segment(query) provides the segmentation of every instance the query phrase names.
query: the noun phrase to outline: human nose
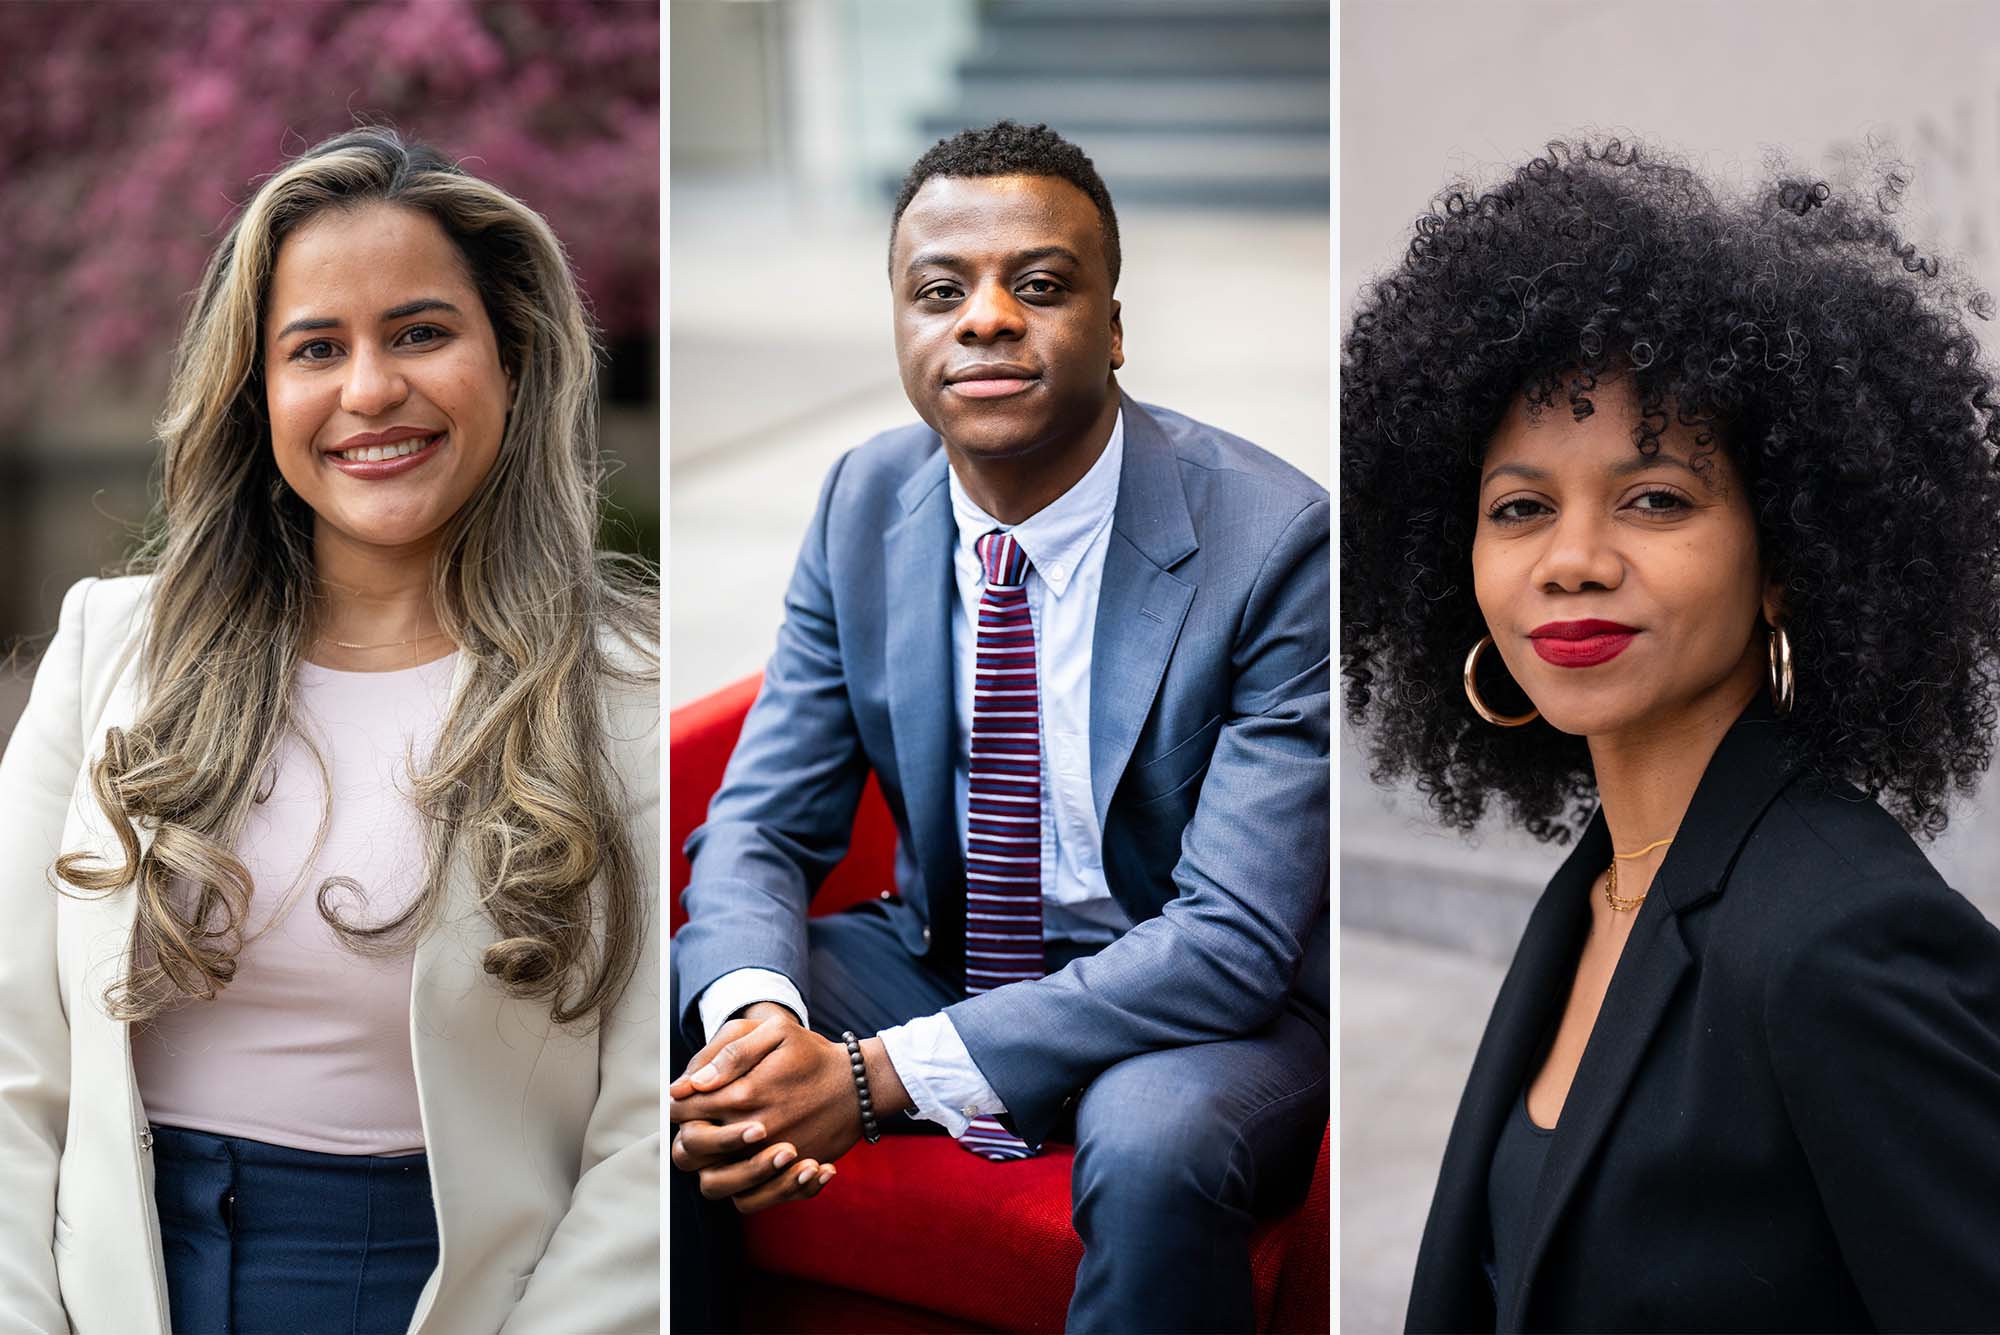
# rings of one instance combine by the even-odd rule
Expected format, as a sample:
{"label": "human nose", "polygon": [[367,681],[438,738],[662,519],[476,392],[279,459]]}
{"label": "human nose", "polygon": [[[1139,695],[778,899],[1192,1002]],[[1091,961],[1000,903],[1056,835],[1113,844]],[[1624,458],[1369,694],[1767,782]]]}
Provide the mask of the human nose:
{"label": "human nose", "polygon": [[341,407],[345,412],[358,417],[379,416],[403,402],[408,393],[407,382],[384,351],[363,349],[355,352],[350,360],[347,375],[342,386]]}
{"label": "human nose", "polygon": [[975,285],[960,308],[957,337],[962,344],[979,344],[1020,337],[1024,331],[1022,307],[1001,282],[991,281]]}
{"label": "human nose", "polygon": [[1586,512],[1573,511],[1557,516],[1530,575],[1537,588],[1550,592],[1580,592],[1591,589],[1608,590],[1617,588],[1622,581],[1624,562],[1612,541],[1611,525],[1602,517]]}

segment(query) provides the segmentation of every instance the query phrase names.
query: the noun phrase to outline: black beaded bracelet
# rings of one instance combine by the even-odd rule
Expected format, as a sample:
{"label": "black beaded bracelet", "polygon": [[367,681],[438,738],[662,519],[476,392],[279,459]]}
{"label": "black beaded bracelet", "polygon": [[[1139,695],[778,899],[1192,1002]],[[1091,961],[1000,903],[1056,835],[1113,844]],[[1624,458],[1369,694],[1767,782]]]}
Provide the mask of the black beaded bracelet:
{"label": "black beaded bracelet", "polygon": [[847,1048],[859,1100],[863,1136],[870,1145],[880,1141],[881,1131],[875,1118],[863,1059],[858,1040],[852,1031],[844,1031],[842,1036]]}

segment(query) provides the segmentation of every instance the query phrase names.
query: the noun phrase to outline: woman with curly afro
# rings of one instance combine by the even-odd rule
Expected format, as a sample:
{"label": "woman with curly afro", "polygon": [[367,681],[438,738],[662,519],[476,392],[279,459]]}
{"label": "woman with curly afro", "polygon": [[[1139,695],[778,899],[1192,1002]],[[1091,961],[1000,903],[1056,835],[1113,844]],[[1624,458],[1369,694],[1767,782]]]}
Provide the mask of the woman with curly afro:
{"label": "woman with curly afro", "polygon": [[1987,317],[1990,305],[1904,241],[1892,223],[1902,178],[1853,200],[1812,179],[1783,179],[1744,201],[1723,199],[1683,165],[1616,143],[1554,146],[1487,192],[1452,191],[1421,219],[1402,262],[1363,293],[1344,343],[1341,422],[1343,664],[1350,717],[1369,727],[1378,779],[1413,778],[1446,823],[1470,830],[1494,803],[1540,838],[1575,845],[1534,910],[1493,1010],[1450,1135],[1414,1278],[1409,1330],[1992,1330],[2000,1311],[2000,933],[1940,878],[1913,840],[1942,830],[1950,796],[1972,792],[1991,759],[2000,653],[2000,403],[1964,313]]}

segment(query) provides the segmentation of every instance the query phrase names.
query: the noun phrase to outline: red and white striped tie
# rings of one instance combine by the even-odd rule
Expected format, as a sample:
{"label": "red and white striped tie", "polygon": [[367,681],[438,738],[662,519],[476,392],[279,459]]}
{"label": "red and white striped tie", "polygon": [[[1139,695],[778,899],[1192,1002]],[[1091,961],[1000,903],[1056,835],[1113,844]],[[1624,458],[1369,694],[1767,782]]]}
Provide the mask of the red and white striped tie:
{"label": "red and white striped tie", "polygon": [[[1025,587],[1031,564],[1012,535],[996,530],[976,540],[986,582],[977,617],[966,863],[966,991],[971,995],[1044,975],[1041,867],[1042,792],[1038,677],[1035,633]],[[958,1143],[974,1153],[993,1160],[1026,1158],[1033,1152],[991,1116],[974,1117]]]}

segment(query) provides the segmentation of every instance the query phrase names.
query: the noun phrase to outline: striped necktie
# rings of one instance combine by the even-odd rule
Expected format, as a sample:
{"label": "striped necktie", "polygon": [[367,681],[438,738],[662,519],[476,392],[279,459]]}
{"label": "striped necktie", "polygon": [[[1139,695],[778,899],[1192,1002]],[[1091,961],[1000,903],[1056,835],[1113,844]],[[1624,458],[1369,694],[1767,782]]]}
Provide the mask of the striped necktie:
{"label": "striped necktie", "polygon": [[[996,530],[976,540],[986,582],[977,616],[966,862],[966,991],[975,995],[1018,981],[1040,978],[1044,973],[1041,867],[1042,796],[1039,694],[1035,633],[1025,587],[1031,564],[1012,535]],[[958,1141],[964,1148],[991,1160],[1027,1158],[1033,1151],[989,1115],[974,1118]]]}

